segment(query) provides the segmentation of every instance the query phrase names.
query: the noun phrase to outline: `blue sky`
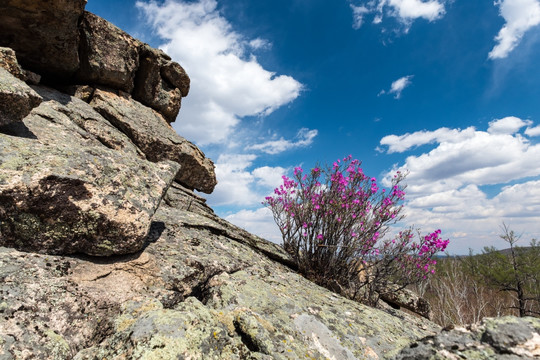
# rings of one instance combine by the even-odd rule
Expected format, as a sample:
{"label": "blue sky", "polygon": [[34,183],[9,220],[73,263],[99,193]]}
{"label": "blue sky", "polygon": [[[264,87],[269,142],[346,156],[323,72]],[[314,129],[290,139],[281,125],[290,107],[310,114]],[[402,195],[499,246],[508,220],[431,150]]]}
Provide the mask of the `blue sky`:
{"label": "blue sky", "polygon": [[207,201],[219,215],[269,240],[281,241],[269,211],[259,203],[279,184],[282,173],[291,173],[294,167],[328,163],[351,154],[362,161],[365,173],[382,180],[397,169],[409,170],[405,226],[414,225],[426,232],[441,228],[444,238],[450,238],[449,252],[462,253],[491,245],[502,248],[504,244],[497,236],[503,221],[523,237],[522,244],[540,236],[540,70],[540,0],[367,0],[167,0],[163,1],[89,0],[86,8],[153,46],[162,48],[185,68],[192,81],[190,94],[184,100],[174,128],[181,135],[196,143],[215,162],[219,185]]}

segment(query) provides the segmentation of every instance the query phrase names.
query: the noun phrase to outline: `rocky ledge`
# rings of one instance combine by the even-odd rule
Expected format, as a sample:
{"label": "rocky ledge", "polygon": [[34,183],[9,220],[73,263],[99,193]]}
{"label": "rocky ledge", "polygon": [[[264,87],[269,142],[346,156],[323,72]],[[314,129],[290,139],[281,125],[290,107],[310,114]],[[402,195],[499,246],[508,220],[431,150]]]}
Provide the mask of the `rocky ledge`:
{"label": "rocky ledge", "polygon": [[400,311],[399,306],[421,308],[425,317],[430,309],[413,297],[396,296],[387,300],[391,307],[376,309],[348,300],[301,277],[282,247],[259,238],[219,218],[194,190],[211,193],[216,184],[213,163],[194,145],[174,132],[170,126],[179,110],[181,98],[189,93],[189,79],[181,67],[160,50],[152,49],[101,18],[84,11],[85,0],[7,1],[0,3],[0,101],[0,359],[368,359],[397,358],[434,359],[474,356],[478,358],[527,358],[538,356],[540,345],[539,325],[536,319],[499,318],[465,330],[444,332],[429,320]]}

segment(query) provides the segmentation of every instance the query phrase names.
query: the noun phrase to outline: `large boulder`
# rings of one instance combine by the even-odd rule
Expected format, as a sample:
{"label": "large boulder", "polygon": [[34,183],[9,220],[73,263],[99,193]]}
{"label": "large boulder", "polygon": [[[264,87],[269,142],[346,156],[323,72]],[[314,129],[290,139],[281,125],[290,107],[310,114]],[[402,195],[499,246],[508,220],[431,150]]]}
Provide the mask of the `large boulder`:
{"label": "large boulder", "polygon": [[21,121],[32,109],[40,104],[42,99],[38,94],[25,83],[14,76],[4,68],[0,67],[0,126],[6,125],[15,122]]}
{"label": "large boulder", "polygon": [[141,49],[140,67],[138,71],[133,94],[135,99],[161,113],[169,123],[174,122],[181,106],[181,98],[188,95],[190,84],[190,80],[182,67],[177,63],[172,61],[170,57],[160,50],[154,49],[145,44]]}
{"label": "large boulder", "polygon": [[84,9],[87,0],[5,0],[0,3],[0,46],[6,46],[16,51],[20,62],[25,68],[39,73],[52,82],[68,81],[79,67],[79,38],[78,23]]}
{"label": "large boulder", "polygon": [[45,145],[36,140],[0,134],[0,245],[13,247],[22,250],[63,254],[84,253],[92,255],[104,255],[132,253],[141,249],[149,229],[151,219],[163,196],[179,167],[173,162],[152,163],[124,155],[120,152],[98,147],[87,147],[75,148],[60,145]]}
{"label": "large boulder", "polygon": [[116,127],[125,133],[146,156],[148,160],[153,161],[171,160],[178,163],[183,167],[177,175],[176,180],[188,188],[197,190],[207,193],[211,193],[217,183],[214,171],[214,165],[211,160],[205,157],[204,153],[193,144],[177,134],[170,126],[163,117],[153,110],[131,99],[122,97],[110,92],[97,89],[94,93],[90,104]]}
{"label": "large boulder", "polygon": [[77,79],[87,83],[104,85],[130,93],[133,90],[135,74],[139,64],[139,47],[143,44],[107,21],[91,13],[85,11],[82,18],[80,28],[81,36],[80,43],[81,54],[80,63],[80,67],[77,73]]}
{"label": "large boulder", "polygon": [[148,233],[152,217],[179,169],[179,164],[168,161],[157,163],[148,162],[132,142],[85,102],[46,87],[34,87],[45,100],[20,122],[4,126],[0,135],[0,244],[25,250],[60,254],[83,253],[94,255],[105,255],[130,253],[140,250]]}

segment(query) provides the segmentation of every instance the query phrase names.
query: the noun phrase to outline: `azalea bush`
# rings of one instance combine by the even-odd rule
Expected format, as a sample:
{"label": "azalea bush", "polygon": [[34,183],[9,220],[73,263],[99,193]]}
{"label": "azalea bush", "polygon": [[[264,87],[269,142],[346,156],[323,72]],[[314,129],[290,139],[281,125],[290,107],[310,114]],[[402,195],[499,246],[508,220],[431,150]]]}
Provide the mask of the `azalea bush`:
{"label": "azalea bush", "polygon": [[434,255],[447,247],[448,240],[441,240],[440,229],[416,239],[414,229],[407,229],[392,237],[387,237],[391,225],[403,218],[402,212],[405,193],[402,184],[407,174],[397,172],[393,178],[389,189],[380,188],[375,178],[370,178],[363,173],[360,162],[350,156],[336,162],[330,167],[316,167],[308,171],[298,167],[294,169],[294,178],[283,176],[283,184],[274,190],[274,195],[266,197],[264,204],[269,207],[282,234],[284,248],[296,262],[301,272],[307,277],[322,285],[339,291],[345,295],[374,305],[385,292],[398,290],[410,284],[424,280],[435,271]]}

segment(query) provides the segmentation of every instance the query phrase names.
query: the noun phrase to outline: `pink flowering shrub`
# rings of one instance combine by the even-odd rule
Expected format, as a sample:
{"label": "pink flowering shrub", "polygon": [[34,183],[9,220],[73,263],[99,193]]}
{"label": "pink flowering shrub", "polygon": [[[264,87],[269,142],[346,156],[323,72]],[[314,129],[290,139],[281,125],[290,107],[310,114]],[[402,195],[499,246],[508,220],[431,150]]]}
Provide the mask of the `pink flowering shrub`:
{"label": "pink flowering shrub", "polygon": [[401,214],[405,194],[401,185],[406,175],[399,172],[393,177],[391,189],[381,189],[374,178],[370,178],[363,173],[360,161],[349,156],[334,163],[332,167],[324,168],[316,167],[306,172],[301,167],[294,168],[294,178],[283,177],[283,184],[274,190],[274,195],[267,197],[264,202],[271,210],[275,220],[281,231],[285,249],[297,263],[300,271],[305,275],[323,286],[339,289],[345,295],[374,305],[386,291],[396,291],[410,284],[423,281],[434,272],[436,261],[432,258],[437,252],[444,251],[449,241],[440,239],[440,230],[414,240],[412,229],[405,230],[392,238],[386,238],[390,226],[403,218]]}

